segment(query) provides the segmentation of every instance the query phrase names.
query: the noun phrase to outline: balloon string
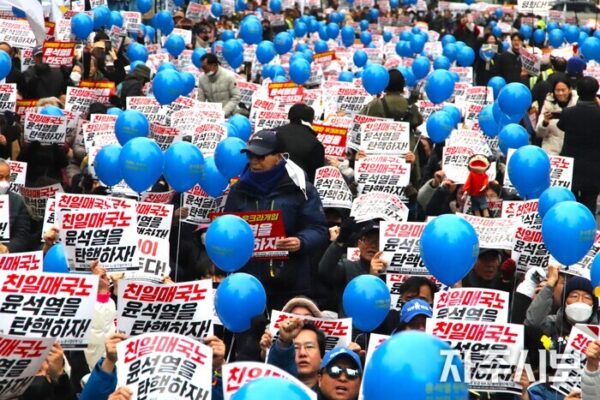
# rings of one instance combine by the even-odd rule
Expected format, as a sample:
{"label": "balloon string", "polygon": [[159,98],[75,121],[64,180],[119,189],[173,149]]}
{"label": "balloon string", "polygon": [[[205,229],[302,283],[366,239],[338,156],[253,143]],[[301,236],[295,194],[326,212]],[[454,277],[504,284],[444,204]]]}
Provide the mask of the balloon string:
{"label": "balloon string", "polygon": [[[181,236],[181,213],[178,217],[178,231],[177,240],[176,253],[175,274],[175,282],[178,282],[179,257],[180,248]],[[180,193],[179,209],[183,204],[183,193]]]}
{"label": "balloon string", "polygon": [[234,348],[235,340],[235,334],[233,334],[229,350],[227,355],[226,362],[227,363],[229,363],[233,348]]}

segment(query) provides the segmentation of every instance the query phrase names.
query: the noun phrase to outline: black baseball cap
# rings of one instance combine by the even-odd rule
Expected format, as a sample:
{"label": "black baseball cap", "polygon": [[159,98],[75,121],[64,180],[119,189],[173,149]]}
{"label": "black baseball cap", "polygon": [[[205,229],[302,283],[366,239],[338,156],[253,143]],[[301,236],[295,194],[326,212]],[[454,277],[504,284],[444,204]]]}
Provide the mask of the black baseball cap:
{"label": "black baseball cap", "polygon": [[281,152],[280,148],[281,146],[276,132],[272,130],[261,130],[253,135],[248,142],[246,148],[242,149],[240,153],[251,153],[260,156],[265,156],[267,155]]}

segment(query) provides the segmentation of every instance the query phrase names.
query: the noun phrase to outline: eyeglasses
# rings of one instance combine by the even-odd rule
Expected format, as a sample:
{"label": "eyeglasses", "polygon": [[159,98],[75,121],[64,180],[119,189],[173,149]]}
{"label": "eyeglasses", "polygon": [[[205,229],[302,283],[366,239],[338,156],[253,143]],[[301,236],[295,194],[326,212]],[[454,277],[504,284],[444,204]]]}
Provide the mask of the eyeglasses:
{"label": "eyeglasses", "polygon": [[336,365],[331,365],[326,368],[326,373],[333,378],[336,379],[340,377],[342,373],[345,373],[347,379],[352,380],[358,379],[361,375],[359,370],[354,368],[342,368]]}

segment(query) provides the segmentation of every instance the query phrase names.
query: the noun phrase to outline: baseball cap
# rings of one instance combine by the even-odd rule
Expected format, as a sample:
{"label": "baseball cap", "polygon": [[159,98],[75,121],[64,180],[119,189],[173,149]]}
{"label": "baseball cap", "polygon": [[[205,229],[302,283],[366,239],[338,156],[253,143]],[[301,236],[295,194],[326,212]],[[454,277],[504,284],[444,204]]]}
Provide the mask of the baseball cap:
{"label": "baseball cap", "polygon": [[43,47],[41,46],[35,46],[33,50],[33,56],[40,55],[43,53]]}
{"label": "baseball cap", "polygon": [[430,319],[433,315],[431,306],[425,301],[421,299],[414,299],[409,301],[402,307],[400,315],[400,319],[402,323],[408,323],[412,321],[416,316],[420,315],[424,315]]}
{"label": "baseball cap", "polygon": [[320,368],[323,369],[327,368],[327,366],[337,358],[343,356],[347,356],[351,358],[355,363],[360,373],[362,373],[362,365],[359,356],[353,351],[346,347],[335,347],[326,353],[322,360]]}
{"label": "baseball cap", "polygon": [[250,153],[255,154],[259,156],[266,156],[266,155],[280,152],[280,144],[276,132],[272,130],[261,130],[253,135],[250,139],[245,149],[241,149],[241,153]]}
{"label": "baseball cap", "polygon": [[360,229],[358,237],[361,238],[366,236],[370,233],[374,231],[379,231],[380,227],[378,221],[369,221]]}

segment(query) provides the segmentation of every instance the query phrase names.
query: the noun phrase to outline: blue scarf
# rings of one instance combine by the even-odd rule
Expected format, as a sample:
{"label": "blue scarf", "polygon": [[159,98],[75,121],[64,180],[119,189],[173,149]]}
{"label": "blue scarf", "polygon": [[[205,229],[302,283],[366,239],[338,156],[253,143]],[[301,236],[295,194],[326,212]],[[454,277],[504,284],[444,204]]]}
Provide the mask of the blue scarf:
{"label": "blue scarf", "polygon": [[252,172],[247,165],[240,178],[240,182],[248,187],[251,191],[256,192],[262,195],[268,195],[277,185],[286,172],[286,161],[282,160],[271,169],[263,172]]}

